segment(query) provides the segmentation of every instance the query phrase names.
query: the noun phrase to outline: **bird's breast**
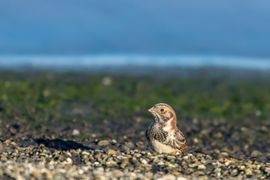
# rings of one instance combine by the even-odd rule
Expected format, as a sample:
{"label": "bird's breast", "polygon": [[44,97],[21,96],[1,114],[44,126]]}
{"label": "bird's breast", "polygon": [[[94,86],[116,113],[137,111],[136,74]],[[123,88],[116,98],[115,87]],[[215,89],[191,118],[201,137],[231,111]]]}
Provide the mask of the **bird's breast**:
{"label": "bird's breast", "polygon": [[152,140],[152,145],[155,151],[161,153],[174,153],[176,150],[170,146],[169,146],[165,144],[164,144],[161,142],[157,140]]}

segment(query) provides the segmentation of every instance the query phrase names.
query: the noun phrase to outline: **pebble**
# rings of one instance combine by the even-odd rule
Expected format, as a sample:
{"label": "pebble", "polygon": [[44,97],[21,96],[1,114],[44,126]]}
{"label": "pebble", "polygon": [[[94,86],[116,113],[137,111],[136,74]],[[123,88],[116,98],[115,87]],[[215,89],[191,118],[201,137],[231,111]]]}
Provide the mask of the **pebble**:
{"label": "pebble", "polygon": [[245,175],[246,173],[247,177],[251,177],[253,175],[253,171],[250,169],[245,169]]}
{"label": "pebble", "polygon": [[111,142],[114,146],[115,145],[117,144],[117,140],[113,139],[112,138]]}
{"label": "pebble", "polygon": [[107,153],[109,156],[113,156],[117,155],[117,151],[112,149],[109,149],[107,152]]}
{"label": "pebble", "polygon": [[231,172],[231,175],[234,177],[238,175],[238,170],[237,169],[233,169]]}
{"label": "pebble", "polygon": [[261,154],[262,153],[256,150],[254,150],[253,152],[252,150],[251,157],[254,157],[255,158],[260,156]]}
{"label": "pebble", "polygon": [[67,158],[66,161],[68,164],[72,164],[73,162],[71,158]]}
{"label": "pebble", "polygon": [[80,135],[80,131],[77,129],[73,129],[72,134],[73,136],[77,136]]}
{"label": "pebble", "polygon": [[168,174],[170,175],[165,175],[159,178],[156,179],[158,180],[176,180],[176,177],[173,175]]}
{"label": "pebble", "polygon": [[[218,132],[223,133],[224,131],[215,130],[213,134],[209,129],[204,132],[202,137],[197,134],[190,138],[191,150],[181,155],[173,155],[161,154],[149,151],[143,139],[132,140],[132,133],[125,137],[111,138],[99,140],[100,135],[96,134],[94,139],[90,133],[89,138],[82,144],[93,144],[94,149],[88,149],[74,148],[76,144],[74,145],[64,144],[54,147],[52,146],[48,147],[44,144],[37,144],[32,140],[28,145],[22,146],[20,141],[16,140],[16,137],[1,140],[0,145],[0,180],[3,174],[15,179],[29,179],[33,178],[38,179],[68,179],[66,178],[75,179],[108,179],[114,177],[118,179],[148,179],[198,179],[204,179],[208,178],[219,179],[231,179],[232,177],[260,179],[267,179],[270,175],[269,160],[270,154],[264,153],[250,142],[254,143],[251,138],[240,146],[239,143],[240,138],[232,141],[229,147],[225,144],[226,138],[218,138],[219,134],[208,142],[203,136],[218,134]],[[198,136],[198,143],[192,141],[194,136]],[[241,136],[241,132],[245,132],[245,127],[240,132],[238,127],[239,132],[237,136]],[[246,127],[250,132],[254,129]],[[260,128],[256,129],[262,134]],[[60,149],[63,145],[65,150]],[[209,125],[209,126],[203,128],[213,127]],[[248,136],[247,132],[244,137]],[[216,128],[218,124],[214,126]]]}
{"label": "pebble", "polygon": [[141,157],[140,162],[143,164],[148,164],[147,160],[142,158]]}
{"label": "pebble", "polygon": [[177,177],[177,180],[187,180],[187,178],[183,177]]}
{"label": "pebble", "polygon": [[206,166],[202,164],[201,164],[199,165],[198,166],[198,170],[205,170],[206,168]]}
{"label": "pebble", "polygon": [[98,142],[98,145],[101,146],[106,146],[110,144],[111,143],[107,140],[102,140]]}

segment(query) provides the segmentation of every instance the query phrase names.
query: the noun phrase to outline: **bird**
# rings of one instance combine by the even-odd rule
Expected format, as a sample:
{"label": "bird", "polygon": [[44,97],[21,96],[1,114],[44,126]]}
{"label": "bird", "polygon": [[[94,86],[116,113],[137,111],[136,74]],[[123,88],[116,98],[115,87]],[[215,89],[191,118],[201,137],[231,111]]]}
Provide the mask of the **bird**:
{"label": "bird", "polygon": [[187,147],[187,143],[184,135],[177,127],[177,119],[176,114],[173,108],[169,105],[165,103],[159,103],[157,104],[156,104],[148,110],[155,118],[153,122],[151,123],[147,129],[145,134],[148,141],[150,145],[153,150],[159,153],[172,154],[176,154],[183,153],[184,151]]}

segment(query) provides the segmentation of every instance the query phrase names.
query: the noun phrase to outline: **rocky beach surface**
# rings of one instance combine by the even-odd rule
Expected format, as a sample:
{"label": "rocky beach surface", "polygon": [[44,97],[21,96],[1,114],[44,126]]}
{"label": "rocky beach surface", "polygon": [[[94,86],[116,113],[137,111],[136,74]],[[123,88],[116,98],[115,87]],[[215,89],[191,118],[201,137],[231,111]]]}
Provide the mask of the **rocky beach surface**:
{"label": "rocky beach surface", "polygon": [[[167,77],[157,77],[152,74],[128,75],[114,74],[66,72],[2,72],[0,78],[0,178],[5,179],[138,179],[228,179],[270,179],[270,173],[270,102],[270,83],[267,78],[258,75],[254,78],[232,78],[226,75],[213,76],[204,71],[197,71],[191,75]],[[178,125],[187,138],[189,148],[181,155],[176,156],[156,153],[149,149],[145,136],[145,130],[153,118],[147,112],[147,108],[158,102],[168,102],[176,109],[178,117]]]}

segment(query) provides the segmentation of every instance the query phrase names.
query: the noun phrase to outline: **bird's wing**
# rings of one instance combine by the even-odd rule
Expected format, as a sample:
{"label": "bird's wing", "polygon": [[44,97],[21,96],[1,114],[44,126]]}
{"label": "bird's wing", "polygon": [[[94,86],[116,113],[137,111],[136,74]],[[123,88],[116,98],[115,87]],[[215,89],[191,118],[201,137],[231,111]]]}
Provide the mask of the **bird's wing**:
{"label": "bird's wing", "polygon": [[170,138],[169,137],[165,143],[166,144],[176,149],[181,150],[185,149],[187,147],[186,140],[182,132],[178,129],[175,131],[174,137]]}
{"label": "bird's wing", "polygon": [[186,140],[183,133],[178,129],[177,129],[175,137],[176,136],[175,138],[176,140],[175,139],[176,143],[176,148],[181,150],[182,149],[186,148],[187,144],[186,146]]}

